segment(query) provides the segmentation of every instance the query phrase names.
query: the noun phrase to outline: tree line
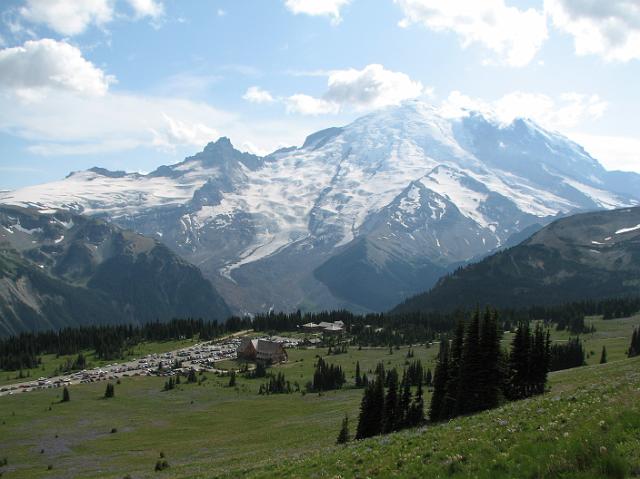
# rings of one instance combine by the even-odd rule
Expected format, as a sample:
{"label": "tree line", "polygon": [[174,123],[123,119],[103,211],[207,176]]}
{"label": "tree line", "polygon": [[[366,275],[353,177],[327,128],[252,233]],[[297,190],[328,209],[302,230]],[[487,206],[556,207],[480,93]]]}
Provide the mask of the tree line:
{"label": "tree line", "polygon": [[162,341],[198,337],[202,340],[210,340],[228,333],[251,328],[251,319],[234,317],[223,323],[198,319],[174,319],[168,322],[153,322],[140,325],[120,325],[86,326],[67,328],[56,331],[43,331],[31,333],[23,333],[17,336],[0,339],[0,369],[5,370],[25,369],[38,367],[40,363],[40,356],[44,354],[66,355],[77,354],[85,350],[94,350],[98,359],[109,360],[121,358],[127,350],[143,341]]}
{"label": "tree line", "polygon": [[[397,368],[386,372],[381,362],[376,369],[375,378],[367,382],[361,402],[356,435],[356,439],[361,439],[400,430],[409,427],[414,427],[424,422],[424,408],[422,380],[419,381],[414,395],[406,370],[402,376],[402,380],[399,382]],[[338,438],[338,442],[343,442],[344,438],[348,436],[348,431],[343,430],[348,427],[348,420],[343,423],[343,428]]]}
{"label": "tree line", "polygon": [[501,332],[498,326],[497,312],[486,309],[483,315],[477,310],[468,323],[459,323],[450,340],[442,340],[433,378],[433,393],[428,415],[432,422],[447,420],[460,415],[469,414],[497,407],[506,400],[516,400],[543,393],[551,360],[551,349],[549,333],[540,322],[532,329],[528,323],[522,323],[517,330],[508,352],[503,352],[500,345]]}
{"label": "tree line", "polygon": [[346,380],[345,375],[341,367],[338,365],[329,364],[320,357],[317,361],[310,390],[314,392],[325,391],[339,389],[345,384]]}
{"label": "tree line", "polygon": [[635,357],[640,355],[640,328],[634,328],[632,335],[630,346],[627,353],[628,357]]}

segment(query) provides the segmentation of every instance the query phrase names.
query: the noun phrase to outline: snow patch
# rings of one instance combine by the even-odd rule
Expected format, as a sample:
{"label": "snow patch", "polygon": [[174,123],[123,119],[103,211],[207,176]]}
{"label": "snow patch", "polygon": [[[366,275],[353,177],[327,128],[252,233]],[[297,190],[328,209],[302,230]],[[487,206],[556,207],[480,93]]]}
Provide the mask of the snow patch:
{"label": "snow patch", "polygon": [[630,232],[640,230],[640,224],[637,225],[632,227],[624,228],[620,229],[615,232],[616,235]]}

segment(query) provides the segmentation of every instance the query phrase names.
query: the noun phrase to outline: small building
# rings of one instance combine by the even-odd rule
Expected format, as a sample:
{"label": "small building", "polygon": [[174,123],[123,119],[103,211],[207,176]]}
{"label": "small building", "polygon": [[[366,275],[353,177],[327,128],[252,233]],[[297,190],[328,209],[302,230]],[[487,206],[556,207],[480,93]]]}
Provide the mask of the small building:
{"label": "small building", "polygon": [[322,330],[323,329],[321,325],[311,322],[302,325],[302,329],[306,332],[318,332]]}
{"label": "small building", "polygon": [[239,358],[245,359],[253,361],[256,360],[275,363],[286,361],[288,358],[285,348],[281,342],[274,341],[263,339],[257,339],[243,338],[243,339],[237,349],[237,354]]}
{"label": "small building", "polygon": [[343,328],[339,326],[332,324],[323,329],[324,334],[335,335],[341,335],[343,332]]}
{"label": "small building", "polygon": [[257,349],[256,359],[260,361],[270,362],[274,363],[287,361],[288,356],[282,343],[273,341],[259,339],[257,345],[256,351]]}
{"label": "small building", "polygon": [[250,360],[255,360],[257,353],[257,348],[258,340],[245,337],[241,342],[237,349],[237,354],[238,358]]}
{"label": "small building", "polygon": [[321,339],[316,337],[311,337],[313,338],[307,338],[304,340],[304,344],[310,346],[318,346],[322,344],[322,340]]}

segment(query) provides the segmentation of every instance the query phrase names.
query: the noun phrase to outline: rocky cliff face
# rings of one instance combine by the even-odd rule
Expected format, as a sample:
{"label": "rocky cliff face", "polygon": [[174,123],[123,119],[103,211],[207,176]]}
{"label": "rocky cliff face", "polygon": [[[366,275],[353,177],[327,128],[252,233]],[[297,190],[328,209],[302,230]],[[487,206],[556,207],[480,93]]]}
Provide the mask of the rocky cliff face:
{"label": "rocky cliff face", "polygon": [[40,212],[18,207],[0,207],[0,334],[84,324],[119,323],[130,322],[137,323],[181,317],[198,317],[224,320],[231,313],[225,303],[196,267],[188,263],[159,242],[101,220],[84,217],[65,211]]}

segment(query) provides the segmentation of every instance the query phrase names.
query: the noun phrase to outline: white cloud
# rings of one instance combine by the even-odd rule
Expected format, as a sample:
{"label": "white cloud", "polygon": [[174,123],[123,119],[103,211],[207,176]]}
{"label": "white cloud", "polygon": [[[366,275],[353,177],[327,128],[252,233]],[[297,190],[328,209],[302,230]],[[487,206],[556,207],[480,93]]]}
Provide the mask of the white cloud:
{"label": "white cloud", "polygon": [[342,105],[346,104],[361,108],[375,108],[399,103],[404,100],[417,97],[422,93],[423,87],[420,82],[411,80],[409,76],[401,72],[387,70],[380,64],[371,64],[360,70],[353,69],[332,71],[328,79],[328,90],[324,97],[328,100]]}
{"label": "white cloud", "polygon": [[568,136],[581,145],[608,170],[616,170],[640,172],[640,139],[630,137],[612,136],[593,135],[581,133],[573,133]]}
{"label": "white cloud", "polygon": [[218,132],[213,128],[211,128],[202,123],[198,122],[183,121],[173,118],[163,112],[162,117],[165,123],[160,130],[150,129],[154,137],[152,144],[161,149],[166,149],[171,150],[177,145],[190,145],[198,147],[204,145],[213,139],[219,136]]}
{"label": "white cloud", "polygon": [[230,137],[235,145],[263,153],[273,151],[278,148],[301,143],[309,132],[318,130],[325,126],[324,122],[312,117],[291,119],[286,117],[258,122],[250,121],[235,114],[214,107],[202,101],[159,95],[143,95],[131,93],[107,91],[103,96],[89,96],[70,90],[52,89],[36,102],[16,101],[15,94],[0,91],[0,132],[20,138],[27,143],[29,152],[44,155],[88,155],[124,152],[140,148],[152,151],[172,152],[181,149],[199,150],[207,143],[222,135]]}
{"label": "white cloud", "polygon": [[93,24],[99,26],[105,25],[113,19],[114,13],[114,0],[27,0],[25,6],[20,9],[21,15],[27,20],[33,23],[43,24],[62,35],[76,35],[85,31],[88,26]]}
{"label": "white cloud", "polygon": [[48,39],[33,41],[26,41],[23,46],[7,48],[0,50],[0,88],[24,99],[34,100],[46,95],[48,90],[67,90],[89,95],[104,95],[115,78],[98,68],[83,57],[79,49],[65,42]]}
{"label": "white cloud", "polygon": [[419,23],[436,32],[449,31],[456,33],[461,39],[463,48],[478,43],[498,54],[508,65],[520,67],[529,64],[547,38],[547,28],[545,14],[534,9],[521,10],[515,7],[507,6],[503,0],[394,0],[402,9],[404,17],[399,26],[406,27],[415,23]]}
{"label": "white cloud", "polygon": [[285,100],[286,104],[287,112],[292,113],[297,113],[305,115],[315,115],[333,113],[338,113],[340,108],[338,104],[303,94],[296,94],[289,97]]}
{"label": "white cloud", "polygon": [[333,23],[339,23],[341,20],[340,12],[342,8],[348,4],[352,0],[285,0],[285,5],[293,14],[305,14],[313,16],[326,16],[331,17]]}
{"label": "white cloud", "polygon": [[[26,4],[19,9],[20,16],[31,23],[45,25],[59,34],[71,36],[81,34],[93,25],[103,27],[115,19],[117,15],[116,8],[116,0],[26,0]],[[134,19],[149,18],[156,26],[164,16],[164,4],[158,0],[126,0],[133,12]]]}
{"label": "white cloud", "polygon": [[572,92],[562,94],[555,99],[545,94],[521,92],[517,91],[508,94],[494,101],[488,101],[467,96],[457,91],[452,91],[440,108],[445,116],[461,116],[466,115],[468,111],[478,111],[486,115],[493,116],[502,122],[508,123],[519,117],[530,118],[546,128],[557,130],[567,130],[580,125],[584,122],[600,119],[609,104],[597,95],[588,95]]}
{"label": "white cloud", "polygon": [[236,120],[234,116],[203,103],[173,98],[108,92],[102,96],[88,96],[69,91],[53,91],[36,103],[19,102],[8,95],[0,95],[0,109],[4,113],[0,119],[0,130],[33,142],[32,151],[51,154],[85,154],[93,152],[121,151],[138,147],[146,147],[165,150],[182,145],[202,146],[216,137],[220,128]]}
{"label": "white cloud", "polygon": [[156,0],[127,0],[134,12],[137,18],[142,18],[147,17],[153,20],[157,20],[161,19],[164,15],[164,5]]}
{"label": "white cloud", "polygon": [[257,104],[266,103],[271,103],[275,101],[272,95],[268,91],[264,90],[257,86],[250,86],[242,97],[243,99],[252,103],[259,103]]}
{"label": "white cloud", "polygon": [[551,19],[555,27],[573,36],[576,54],[581,55],[595,54],[600,55],[609,61],[620,61],[625,62],[634,59],[640,59],[640,3],[636,0],[545,0],[545,11]]}
{"label": "white cloud", "polygon": [[374,109],[390,105],[396,105],[407,99],[415,98],[427,91],[419,81],[414,81],[405,73],[388,70],[378,64],[371,64],[360,70],[352,69],[328,71],[327,90],[321,99],[302,94],[293,95],[287,99],[288,111],[307,114],[338,113],[342,108],[349,107],[358,110]]}

